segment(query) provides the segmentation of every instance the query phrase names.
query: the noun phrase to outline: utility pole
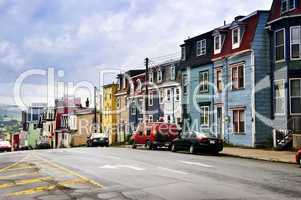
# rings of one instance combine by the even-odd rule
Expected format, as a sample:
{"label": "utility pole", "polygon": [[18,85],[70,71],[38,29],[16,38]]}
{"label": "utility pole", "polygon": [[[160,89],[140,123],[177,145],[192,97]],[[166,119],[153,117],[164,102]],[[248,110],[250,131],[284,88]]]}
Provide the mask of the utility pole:
{"label": "utility pole", "polygon": [[149,92],[148,88],[149,78],[149,58],[145,58],[145,69],[146,67],[145,76],[145,87],[146,91],[145,94],[146,92],[145,103],[145,120],[148,120],[148,100]]}
{"label": "utility pole", "polygon": [[96,103],[97,105],[96,101],[97,89],[98,88],[94,87],[94,132],[97,133],[97,110]]}

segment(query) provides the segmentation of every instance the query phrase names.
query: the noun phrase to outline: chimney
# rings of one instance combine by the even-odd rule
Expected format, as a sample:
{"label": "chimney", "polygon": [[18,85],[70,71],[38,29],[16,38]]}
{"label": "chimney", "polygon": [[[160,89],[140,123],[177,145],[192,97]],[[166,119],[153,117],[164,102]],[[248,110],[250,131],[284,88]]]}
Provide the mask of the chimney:
{"label": "chimney", "polygon": [[86,103],[86,108],[89,108],[89,99],[88,97],[85,103]]}

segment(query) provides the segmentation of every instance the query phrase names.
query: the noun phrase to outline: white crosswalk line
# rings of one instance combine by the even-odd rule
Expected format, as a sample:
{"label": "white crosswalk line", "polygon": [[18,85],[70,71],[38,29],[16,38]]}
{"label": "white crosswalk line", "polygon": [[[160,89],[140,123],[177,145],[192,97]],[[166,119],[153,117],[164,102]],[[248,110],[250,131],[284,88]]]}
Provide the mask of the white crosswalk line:
{"label": "white crosswalk line", "polygon": [[182,163],[189,165],[193,165],[201,167],[210,168],[214,167],[213,166],[201,163],[196,162],[184,161],[179,161]]}

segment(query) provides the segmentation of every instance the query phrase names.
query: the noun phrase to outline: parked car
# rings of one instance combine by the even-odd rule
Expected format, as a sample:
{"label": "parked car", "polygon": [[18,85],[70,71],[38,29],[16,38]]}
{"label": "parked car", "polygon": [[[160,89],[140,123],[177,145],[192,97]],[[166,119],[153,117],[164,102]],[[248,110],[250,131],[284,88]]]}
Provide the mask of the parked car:
{"label": "parked car", "polygon": [[138,146],[144,146],[150,150],[165,147],[170,148],[170,146],[172,142],[177,136],[179,131],[177,125],[175,124],[160,122],[154,122],[152,123],[142,123],[138,126],[137,131],[133,134],[132,138],[133,142],[132,148],[136,148]]}
{"label": "parked car", "polygon": [[36,148],[39,149],[50,149],[51,147],[49,143],[47,142],[42,142],[38,143]]}
{"label": "parked car", "polygon": [[92,133],[92,134],[89,138],[88,136],[87,142],[87,146],[90,147],[96,147],[98,146],[105,147],[103,146],[108,147],[109,145],[109,139],[107,134],[103,133]]}
{"label": "parked car", "polygon": [[6,141],[0,140],[0,152],[7,152],[11,151],[11,145],[9,141]]}
{"label": "parked car", "polygon": [[223,140],[218,138],[215,136],[208,133],[202,133],[197,131],[193,131],[184,135],[180,135],[178,138],[173,141],[171,147],[171,151],[175,152],[178,151],[188,151],[192,154],[200,152],[205,152],[217,154],[223,150]]}
{"label": "parked car", "polygon": [[296,163],[300,165],[301,167],[301,148],[296,154]]}

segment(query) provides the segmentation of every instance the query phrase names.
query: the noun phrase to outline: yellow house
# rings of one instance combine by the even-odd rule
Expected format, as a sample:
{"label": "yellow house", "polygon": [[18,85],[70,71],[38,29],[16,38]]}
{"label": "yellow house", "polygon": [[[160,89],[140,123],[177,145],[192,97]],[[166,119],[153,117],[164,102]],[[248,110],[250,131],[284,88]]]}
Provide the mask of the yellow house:
{"label": "yellow house", "polygon": [[118,89],[118,85],[113,83],[113,84],[104,85],[103,88],[103,103],[102,122],[102,130],[103,132],[108,134],[109,136],[109,143],[114,145],[117,141],[117,107],[116,94]]}

